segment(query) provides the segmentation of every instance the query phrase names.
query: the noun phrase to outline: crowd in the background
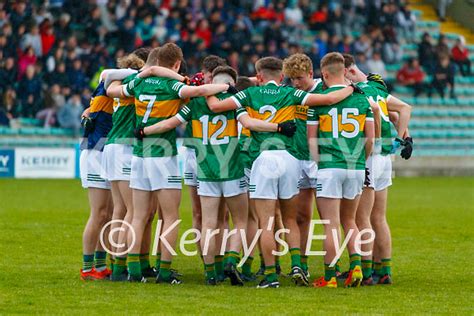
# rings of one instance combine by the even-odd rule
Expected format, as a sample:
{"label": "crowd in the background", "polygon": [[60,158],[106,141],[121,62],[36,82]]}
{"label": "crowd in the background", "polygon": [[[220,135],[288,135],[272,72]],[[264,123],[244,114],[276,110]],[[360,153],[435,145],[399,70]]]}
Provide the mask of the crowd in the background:
{"label": "crowd in the background", "polygon": [[[272,55],[282,58],[296,52],[304,52],[312,58],[316,77],[321,57],[331,51],[347,52],[355,55],[359,66],[364,72],[375,72],[387,76],[385,65],[400,63],[404,55],[402,44],[415,41],[415,15],[407,9],[403,1],[341,0],[208,0],[103,0],[75,1],[71,0],[21,1],[0,2],[0,89],[4,114],[9,118],[20,117],[36,117],[44,120],[46,126],[67,126],[71,123],[69,118],[87,104],[102,69],[115,66],[116,59],[138,47],[147,46],[155,47],[167,42],[175,42],[183,49],[190,74],[198,72],[201,59],[209,54],[216,54],[227,59],[229,65],[239,70],[242,75],[254,75],[254,63],[259,57]],[[423,62],[430,61],[429,71],[436,72],[438,64],[429,59],[422,58]],[[462,50],[453,52],[453,61],[464,56]]]}

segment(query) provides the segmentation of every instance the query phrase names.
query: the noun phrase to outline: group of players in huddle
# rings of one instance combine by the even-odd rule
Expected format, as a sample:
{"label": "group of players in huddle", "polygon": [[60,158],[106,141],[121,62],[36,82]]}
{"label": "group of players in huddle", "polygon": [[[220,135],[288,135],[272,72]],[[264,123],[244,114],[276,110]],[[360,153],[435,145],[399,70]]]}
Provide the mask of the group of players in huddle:
{"label": "group of players in huddle", "polygon": [[[229,279],[232,285],[242,285],[262,275],[258,288],[278,287],[281,271],[274,232],[283,227],[287,229],[284,237],[290,249],[291,269],[289,275],[296,285],[309,286],[307,243],[315,196],[320,219],[324,220],[324,275],[314,280],[314,287],[356,287],[360,285],[391,284],[391,237],[386,218],[387,189],[391,184],[392,165],[390,155],[401,149],[401,156],[407,160],[412,155],[413,143],[408,131],[411,109],[409,105],[389,94],[383,81],[378,75],[366,75],[358,69],[352,56],[329,52],[321,61],[321,79],[313,79],[313,66],[309,56],[296,53],[283,60],[271,56],[256,61],[256,78],[241,77],[218,56],[207,56],[202,63],[202,72],[189,79],[186,75],[182,51],[177,45],[170,43],[154,49],[141,48],[118,61],[118,69],[105,70],[82,119],[85,131],[80,161],[82,186],[88,189],[91,212],[83,234],[83,258],[82,279],[142,282],[153,276],[157,283],[181,284],[180,274],[171,268],[172,254],[167,246],[176,247],[182,183],[177,160],[176,128],[185,122],[184,184],[189,186],[193,215],[193,228],[202,233],[198,247],[203,261],[206,285],[214,285]],[[111,218],[128,222],[118,234],[116,243],[130,246],[128,252],[111,255],[112,269],[107,268],[105,251],[98,238],[102,228]],[[238,270],[243,241],[239,233],[224,237],[222,231],[229,226],[229,215],[234,229],[245,231],[247,241],[252,241],[260,228],[258,246],[262,265],[256,274],[252,270],[254,248]],[[151,225],[156,213],[162,221],[161,232],[167,235],[160,240],[155,266],[150,265]],[[336,254],[340,241],[340,226],[346,235],[350,264],[347,272],[342,271]],[[281,85],[286,75],[293,86]],[[392,138],[392,123],[398,136]],[[375,241],[370,234],[360,232],[375,231]]]}

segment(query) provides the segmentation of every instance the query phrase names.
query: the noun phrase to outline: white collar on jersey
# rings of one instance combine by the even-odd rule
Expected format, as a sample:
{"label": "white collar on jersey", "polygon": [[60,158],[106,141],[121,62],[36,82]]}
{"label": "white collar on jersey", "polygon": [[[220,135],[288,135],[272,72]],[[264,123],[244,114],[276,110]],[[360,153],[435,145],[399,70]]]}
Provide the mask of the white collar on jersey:
{"label": "white collar on jersey", "polygon": [[268,81],[265,85],[272,84],[279,86],[279,85],[276,81],[272,80]]}
{"label": "white collar on jersey", "polygon": [[344,88],[348,86],[347,85],[339,84],[335,85],[333,85],[328,88],[340,87]]}
{"label": "white collar on jersey", "polygon": [[318,84],[322,82],[322,79],[320,78],[316,78],[318,79],[313,79],[314,84],[310,90],[308,92],[310,93],[314,91],[318,85]]}

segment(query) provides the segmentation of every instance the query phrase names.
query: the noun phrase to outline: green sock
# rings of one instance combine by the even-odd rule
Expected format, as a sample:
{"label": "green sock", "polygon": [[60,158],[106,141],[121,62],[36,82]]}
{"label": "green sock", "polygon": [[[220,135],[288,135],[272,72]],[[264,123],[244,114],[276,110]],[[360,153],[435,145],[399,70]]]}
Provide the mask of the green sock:
{"label": "green sock", "polygon": [[224,273],[224,263],[223,265],[224,256],[220,255],[216,256],[215,257],[215,268],[217,275],[223,275]]}
{"label": "green sock", "polygon": [[246,260],[242,267],[242,273],[247,276],[251,276],[252,274],[251,270],[251,266],[254,258],[249,256]]}
{"label": "green sock", "polygon": [[149,253],[143,253],[145,254],[140,254],[140,261],[141,269],[142,271],[150,267],[149,257]]}
{"label": "green sock", "polygon": [[382,265],[381,271],[381,275],[390,275],[391,277],[391,267],[392,265],[391,258],[385,258],[387,259],[382,259],[381,265]]}
{"label": "green sock", "polygon": [[96,251],[95,253],[95,257],[94,259],[95,263],[94,263],[96,271],[102,271],[106,269],[106,257],[107,253],[104,251]]}
{"label": "green sock", "polygon": [[171,261],[161,261],[160,264],[159,274],[163,279],[167,280],[170,278],[171,274],[170,268],[171,266]]}
{"label": "green sock", "polygon": [[296,266],[301,267],[301,258],[300,249],[298,248],[292,248],[290,249],[291,259],[291,266],[294,267]]}
{"label": "green sock", "polygon": [[113,267],[113,275],[117,276],[122,274],[126,269],[126,257],[116,257]]}
{"label": "green sock", "polygon": [[155,268],[158,269],[159,269],[161,260],[161,254],[159,251],[156,255],[155,264]]}
{"label": "green sock", "polygon": [[338,259],[335,266],[335,270],[337,273],[341,273],[341,270],[340,261],[341,263],[340,259]]}
{"label": "green sock", "polygon": [[212,278],[216,278],[215,264],[213,263],[209,264],[205,264],[205,268],[206,278],[208,280]]}
{"label": "green sock", "polygon": [[234,251],[230,251],[225,253],[224,261],[224,265],[229,264],[229,263],[235,266],[236,266],[240,256],[238,255],[240,254]]}
{"label": "green sock", "polygon": [[270,282],[277,281],[278,279],[278,275],[276,274],[276,270],[275,266],[265,266],[265,279]]}
{"label": "green sock", "polygon": [[382,274],[382,266],[381,262],[374,262],[374,270],[377,275],[381,276]]}
{"label": "green sock", "polygon": [[308,262],[308,256],[304,255],[301,255],[301,266],[304,271],[307,271],[308,269],[307,260]]}
{"label": "green sock", "polygon": [[264,260],[263,255],[262,253],[259,254],[260,260],[260,268],[265,268],[265,264]]}
{"label": "green sock", "polygon": [[356,253],[350,255],[350,270],[354,269],[356,265],[361,266],[361,255]]}
{"label": "green sock", "polygon": [[83,265],[82,272],[90,272],[92,269],[94,265],[94,256],[93,254],[87,255],[84,254],[83,257]]}
{"label": "green sock", "polygon": [[141,279],[142,275],[141,270],[140,259],[140,255],[138,254],[128,254],[128,269],[130,276],[131,276],[136,279]]}
{"label": "green sock", "polygon": [[113,270],[113,267],[115,263],[115,258],[114,256],[110,256],[110,270]]}
{"label": "green sock", "polygon": [[279,256],[275,256],[275,267],[280,266],[280,257]]}
{"label": "green sock", "polygon": [[331,278],[336,276],[336,271],[335,266],[331,267],[330,268],[330,264],[324,264],[325,275],[324,276],[325,281],[329,281]]}
{"label": "green sock", "polygon": [[362,270],[364,279],[370,278],[372,274],[372,260],[362,260]]}

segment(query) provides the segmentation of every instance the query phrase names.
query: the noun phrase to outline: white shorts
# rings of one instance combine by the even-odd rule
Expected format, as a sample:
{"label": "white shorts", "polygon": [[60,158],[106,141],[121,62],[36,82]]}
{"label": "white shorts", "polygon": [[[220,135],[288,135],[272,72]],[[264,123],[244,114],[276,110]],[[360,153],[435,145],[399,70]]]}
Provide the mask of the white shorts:
{"label": "white shorts", "polygon": [[82,186],[84,188],[89,188],[110,189],[110,182],[102,177],[101,176],[104,172],[102,166],[102,160],[103,152],[101,151],[90,149],[86,149],[81,151],[80,158],[80,174]]}
{"label": "white shorts", "polygon": [[177,156],[163,157],[142,157],[132,156],[132,165],[130,181],[130,188],[146,191],[154,191],[162,189],[181,189],[182,187],[178,164],[178,160]]}
{"label": "white shorts", "polygon": [[317,171],[318,171],[316,162],[311,160],[300,160],[301,175],[299,181],[299,188],[302,189],[315,189],[316,187]]}
{"label": "white shorts", "polygon": [[119,144],[108,144],[104,146],[102,159],[103,173],[101,176],[109,181],[130,181],[132,155],[133,149],[131,145]]}
{"label": "white shorts", "polygon": [[376,154],[369,157],[366,162],[366,166],[369,170],[369,174],[368,179],[369,179],[369,183],[368,187],[372,188],[376,191],[381,191],[389,187],[392,183],[392,164],[390,155],[386,155],[384,156],[380,154]]}
{"label": "white shorts", "polygon": [[316,194],[317,198],[324,197],[324,198],[351,199],[349,200],[355,199],[357,195],[361,194],[365,178],[365,170],[349,170],[343,169],[329,168],[327,169],[319,169],[317,176],[317,192]]}
{"label": "white shorts", "polygon": [[247,188],[250,182],[251,170],[250,168],[249,168],[244,168],[244,174],[247,184]]}
{"label": "white shorts", "polygon": [[198,185],[197,190],[199,196],[218,197],[231,197],[239,195],[247,192],[247,182],[244,176],[243,178],[233,180],[225,181],[217,181],[213,182],[209,181],[198,181]]}
{"label": "white shorts", "polygon": [[254,162],[252,166],[249,186],[250,198],[257,199],[289,199],[299,193],[298,185],[298,181],[301,173],[299,161],[285,150],[269,150],[262,152]]}
{"label": "white shorts", "polygon": [[198,186],[197,173],[197,164],[195,150],[191,148],[186,147],[184,154],[184,184],[190,186]]}

